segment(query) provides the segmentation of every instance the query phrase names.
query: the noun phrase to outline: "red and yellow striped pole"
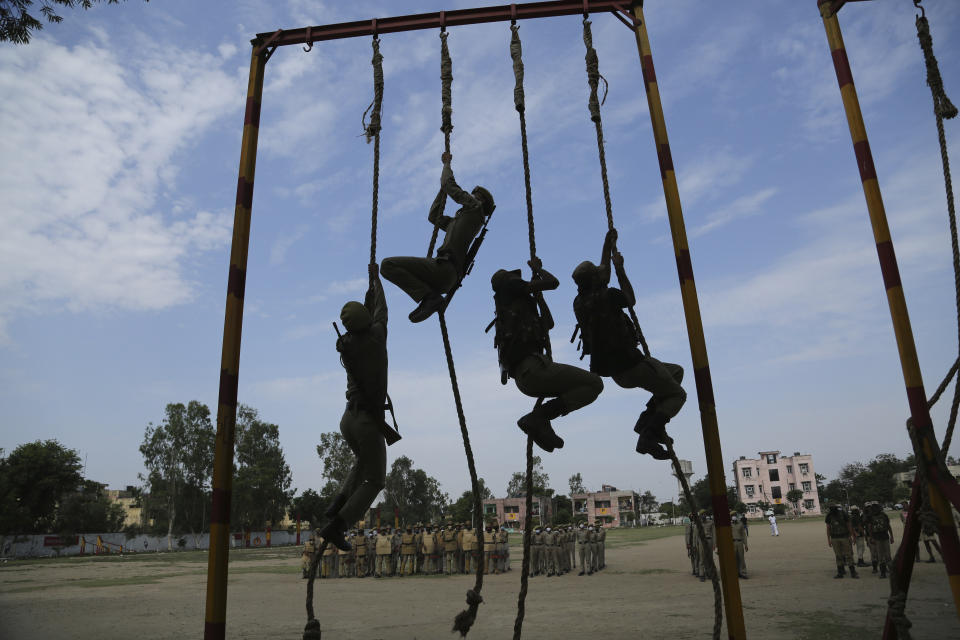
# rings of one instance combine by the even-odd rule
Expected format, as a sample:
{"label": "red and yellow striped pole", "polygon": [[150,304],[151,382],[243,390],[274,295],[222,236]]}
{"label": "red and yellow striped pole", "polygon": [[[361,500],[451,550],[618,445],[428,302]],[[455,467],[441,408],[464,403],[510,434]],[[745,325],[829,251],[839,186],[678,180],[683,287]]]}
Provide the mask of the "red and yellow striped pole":
{"label": "red and yellow striped pole", "polygon": [[225,636],[226,606],[232,481],[243,307],[260,111],[266,55],[258,50],[255,43],[251,61],[243,131],[227,292],[218,403],[216,443],[213,478],[206,607],[204,640],[222,640]]}
{"label": "red and yellow striped pole", "polygon": [[[871,152],[860,107],[833,0],[818,0],[847,118],[874,236],[883,280],[886,291],[898,349],[915,436],[920,444],[920,453],[928,469],[935,473],[940,455],[940,450],[934,434],[912,331],[896,258]],[[939,535],[956,609],[960,617],[960,546],[950,506],[933,477],[927,484],[931,506],[939,520]],[[903,556],[903,572],[898,572],[906,590],[913,562],[913,553]],[[952,479],[942,478],[940,482],[948,482]]]}
{"label": "red and yellow striped pole", "polygon": [[642,70],[675,252],[701,416],[702,429],[715,524],[728,633],[730,638],[743,639],[746,635],[731,527],[727,491],[714,397],[702,323],[676,177],[672,161],[664,116],[655,74],[650,45],[641,2],[634,1],[632,8],[635,20],[635,33],[642,64]]}

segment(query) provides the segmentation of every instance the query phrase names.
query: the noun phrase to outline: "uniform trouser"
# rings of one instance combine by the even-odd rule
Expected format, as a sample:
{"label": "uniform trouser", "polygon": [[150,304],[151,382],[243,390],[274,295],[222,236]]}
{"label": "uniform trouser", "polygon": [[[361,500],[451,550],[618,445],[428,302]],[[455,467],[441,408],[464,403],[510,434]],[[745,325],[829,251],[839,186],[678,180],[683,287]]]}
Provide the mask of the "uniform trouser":
{"label": "uniform trouser", "polygon": [[455,551],[449,550],[445,552],[444,565],[445,573],[449,575],[456,572],[456,564]]}
{"label": "uniform trouser", "polygon": [[579,409],[593,402],[603,390],[603,381],[599,376],[578,367],[553,362],[542,356],[532,355],[526,357],[512,367],[511,374],[515,379],[517,388],[525,395],[536,398],[558,398],[562,404],[565,414]]}
{"label": "uniform trouser", "polygon": [[555,573],[560,573],[565,571],[565,563],[564,561],[566,554],[565,550],[562,545],[558,545],[554,547],[554,553]]}
{"label": "uniform trouser", "polygon": [[452,262],[445,260],[438,260],[433,258],[415,257],[390,257],[383,260],[380,269],[381,275],[407,293],[414,301],[419,302],[431,293],[446,294],[455,286],[459,278],[459,274]]}
{"label": "uniform trouser", "polygon": [[496,558],[496,553],[492,549],[486,550],[485,548],[483,561],[484,565],[483,573],[492,573],[497,569],[494,565]]}
{"label": "uniform trouser", "polygon": [[735,558],[736,557],[738,575],[746,575],[745,554],[745,543],[741,540],[734,539]]}
{"label": "uniform trouser", "polygon": [[367,555],[365,554],[363,555],[358,555],[356,558],[356,570],[355,577],[362,577],[366,575],[367,571]]}
{"label": "uniform trouser", "polygon": [[391,574],[391,554],[378,554],[376,558],[376,575],[381,576],[386,576]]}
{"label": "uniform trouser", "polygon": [[885,536],[881,539],[875,539],[874,543],[877,549],[877,560],[882,565],[891,563],[891,546],[889,537]]}
{"label": "uniform trouser", "polygon": [[700,575],[702,576],[711,577],[707,562],[711,556],[709,555],[713,550],[713,538],[706,538],[707,543],[705,547],[701,544],[700,551]]}
{"label": "uniform trouser", "polygon": [[404,575],[410,575],[414,573],[415,565],[415,556],[412,554],[402,554],[402,562],[400,574]]}
{"label": "uniform trouser", "polygon": [[321,562],[321,578],[327,578],[331,577],[331,564],[332,556],[323,556]]}
{"label": "uniform trouser", "polygon": [[340,493],[348,497],[338,514],[346,523],[353,523],[362,518],[384,486],[386,469],[386,444],[378,426],[376,414],[363,410],[356,410],[348,409],[343,415],[340,424],[340,431],[355,456],[356,461],[341,489]]}
{"label": "uniform trouser", "polygon": [[870,552],[871,564],[876,565],[878,562],[878,552],[875,540],[871,538],[867,538],[867,544]]}
{"label": "uniform trouser", "polygon": [[605,541],[599,542],[599,567],[605,567]]}
{"label": "uniform trouser", "polygon": [[699,547],[697,544],[693,544],[688,551],[689,556],[691,561],[691,569],[693,574],[695,575],[699,573],[699,566],[700,562],[699,553]]}
{"label": "uniform trouser", "polygon": [[837,566],[845,566],[854,564],[851,540],[847,537],[835,538],[831,536],[831,545],[834,550]]}
{"label": "uniform trouser", "polygon": [[464,552],[465,561],[464,570],[465,573],[471,573],[475,571],[481,558],[479,550],[470,550]]}
{"label": "uniform trouser", "polygon": [[683,377],[683,369],[680,365],[662,362],[652,357],[646,357],[631,368],[612,376],[613,380],[620,386],[626,388],[642,388],[652,393],[653,396],[647,406],[663,415],[668,419],[674,417],[686,402],[686,393],[680,384]]}
{"label": "uniform trouser", "polygon": [[546,570],[548,574],[555,574],[559,572],[559,567],[557,563],[558,555],[556,546],[550,546],[545,549],[546,557]]}
{"label": "uniform trouser", "polygon": [[865,549],[865,542],[863,536],[858,535],[856,539],[856,543],[857,559],[858,562],[863,562],[864,555]]}
{"label": "uniform trouser", "polygon": [[568,560],[569,568],[572,569],[576,567],[575,548],[575,544],[572,540],[568,545],[568,553],[569,555]]}
{"label": "uniform trouser", "polygon": [[497,546],[498,550],[498,570],[501,572],[505,572],[507,569],[507,561],[508,545],[500,542]]}
{"label": "uniform trouser", "polygon": [[374,551],[368,551],[368,556],[367,575],[373,575],[376,571],[376,555]]}
{"label": "uniform trouser", "polygon": [[597,571],[599,568],[599,544],[595,542],[591,544],[591,567],[592,571]]}
{"label": "uniform trouser", "polygon": [[531,550],[531,554],[530,573],[535,574],[540,573],[540,565],[541,547],[538,545],[531,545],[530,550]]}
{"label": "uniform trouser", "polygon": [[589,556],[587,552],[587,545],[582,543],[579,546],[579,554],[581,571],[585,573],[588,569]]}

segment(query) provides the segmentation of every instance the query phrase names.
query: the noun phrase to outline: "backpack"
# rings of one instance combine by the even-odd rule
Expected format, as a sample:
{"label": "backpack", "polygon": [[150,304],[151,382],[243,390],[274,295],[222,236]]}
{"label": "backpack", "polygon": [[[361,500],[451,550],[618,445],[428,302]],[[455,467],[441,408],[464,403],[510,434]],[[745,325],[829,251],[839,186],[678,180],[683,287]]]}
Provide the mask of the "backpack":
{"label": "backpack", "polygon": [[540,355],[547,349],[547,337],[542,325],[535,300],[529,294],[517,295],[506,295],[498,293],[494,295],[495,307],[495,317],[493,323],[495,329],[494,346],[498,351],[498,359],[501,370],[501,383],[506,384],[510,368],[529,355]]}
{"label": "backpack", "polygon": [[830,531],[830,536],[833,538],[843,538],[848,536],[849,532],[847,527],[848,519],[845,513],[839,512],[836,515],[830,514],[827,519],[828,526]]}
{"label": "backpack", "polygon": [[624,353],[631,353],[639,342],[639,335],[633,321],[622,308],[611,301],[610,296],[613,291],[608,287],[596,292],[578,295],[574,303],[574,310],[581,331],[582,355],[592,355],[591,370],[602,375],[614,374],[613,368],[618,368],[614,363],[623,358]]}

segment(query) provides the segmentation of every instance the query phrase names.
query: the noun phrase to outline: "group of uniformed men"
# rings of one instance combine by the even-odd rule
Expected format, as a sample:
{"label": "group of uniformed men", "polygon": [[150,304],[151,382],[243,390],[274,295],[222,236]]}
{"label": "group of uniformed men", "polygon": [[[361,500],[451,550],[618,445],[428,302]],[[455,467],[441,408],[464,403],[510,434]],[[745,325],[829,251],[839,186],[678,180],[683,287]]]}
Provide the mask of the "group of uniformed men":
{"label": "group of uniformed men", "polygon": [[[685,520],[685,533],[684,538],[688,556],[691,561],[692,576],[699,577],[701,582],[712,576],[713,563],[708,562],[709,554],[716,550],[715,524],[712,516],[705,510],[700,510],[699,515],[703,527],[706,547],[700,537],[696,527],[692,512]],[[731,528],[737,565],[738,576],[742,579],[748,579],[745,562],[745,554],[748,550],[748,527],[746,518],[734,511],[730,511]]]}
{"label": "group of uniformed men", "polygon": [[[865,502],[865,513],[856,505],[852,506],[849,514],[843,510],[838,502],[831,502],[825,519],[829,546],[834,550],[838,572],[834,577],[841,580],[845,575],[845,567],[849,567],[851,578],[858,578],[856,567],[866,567],[864,560],[865,547],[869,547],[873,573],[879,573],[879,578],[886,578],[888,565],[891,561],[891,544],[895,541],[889,519],[879,502]],[[854,565],[853,552],[854,544],[857,550],[857,561]]]}
{"label": "group of uniformed men", "polygon": [[[417,523],[404,529],[387,526],[365,532],[362,526],[349,532],[346,538],[351,548],[347,551],[328,544],[321,557],[319,578],[347,577],[375,577],[402,576],[415,574],[472,573],[481,564],[485,573],[498,574],[510,570],[508,538],[508,531],[495,523],[485,525],[482,550],[478,533],[468,522],[442,525]],[[307,578],[314,555],[324,540],[315,531],[305,547],[302,559],[302,576]]]}
{"label": "group of uniformed men", "polygon": [[[325,547],[319,565],[318,578],[402,576],[416,574],[454,574],[475,572],[479,563],[487,574],[499,574],[510,570],[509,532],[495,523],[486,525],[482,551],[476,530],[468,523],[440,525],[424,525],[418,523],[404,530],[387,526],[367,531],[360,527],[348,533],[351,550],[342,550],[331,544]],[[531,534],[531,555],[530,576],[558,576],[577,568],[575,552],[579,547],[580,575],[590,575],[605,568],[605,531],[600,524],[535,528]],[[302,557],[302,577],[307,578],[316,552],[323,544],[322,538],[316,530],[306,544]]]}

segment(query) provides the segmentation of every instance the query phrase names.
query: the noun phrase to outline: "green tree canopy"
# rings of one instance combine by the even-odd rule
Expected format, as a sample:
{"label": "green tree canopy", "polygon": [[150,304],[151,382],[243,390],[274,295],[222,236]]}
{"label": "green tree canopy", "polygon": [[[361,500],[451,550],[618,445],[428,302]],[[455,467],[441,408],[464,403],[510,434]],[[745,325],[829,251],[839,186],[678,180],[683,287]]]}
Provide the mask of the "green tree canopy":
{"label": "green tree canopy", "polygon": [[380,504],[381,509],[398,509],[402,523],[411,524],[417,522],[427,522],[439,519],[444,506],[450,498],[441,491],[439,482],[426,474],[425,470],[414,468],[412,459],[402,456],[394,460],[386,477],[384,490],[385,498]]}
{"label": "green tree canopy", "polygon": [[46,533],[54,531],[58,507],[65,497],[81,488],[82,480],[80,459],[76,451],[65,447],[55,440],[38,441],[18,446],[8,457],[3,457],[0,449],[0,533]]}
{"label": "green tree canopy", "polygon": [[317,526],[320,522],[329,502],[312,489],[307,489],[299,496],[292,499],[289,514],[292,519],[296,519],[298,516],[303,520],[309,521],[312,526]]}
{"label": "green tree canopy", "polygon": [[58,510],[56,532],[65,536],[87,533],[116,532],[122,529],[125,518],[125,511],[121,505],[110,500],[106,493],[106,485],[89,480],[84,480],[79,490],[66,495]]}
{"label": "green tree canopy", "polygon": [[235,471],[234,477],[232,509],[233,513],[232,522],[251,528],[259,528],[282,520],[293,495],[291,470],[286,462],[279,440],[279,425],[262,421],[256,409],[240,404],[237,411]]}
{"label": "green tree canopy", "polygon": [[[549,487],[549,475],[543,471],[542,462],[540,456],[533,456],[533,495],[544,495],[549,497],[554,494],[554,490]],[[526,495],[526,471],[514,472],[506,488],[507,497],[513,498]]]}
{"label": "green tree canopy", "polygon": [[185,405],[181,403],[169,403],[165,409],[165,418],[160,425],[148,424],[140,449],[148,475],[144,478],[148,493],[144,505],[149,517],[155,520],[158,527],[167,527],[168,549],[172,549],[173,534],[188,530],[194,532],[206,529],[207,507],[210,500],[208,488],[211,481],[216,433],[211,421],[209,408],[204,404],[194,400]]}
{"label": "green tree canopy", "polygon": [[43,19],[50,23],[60,23],[64,19],[57,13],[58,7],[91,9],[94,4],[105,2],[109,4],[118,4],[120,0],[41,0],[37,3],[32,0],[0,0],[0,42],[9,41],[18,44],[28,44],[33,31],[43,30]]}
{"label": "green tree canopy", "polygon": [[582,475],[578,472],[570,477],[568,481],[570,490],[570,495],[579,494],[583,494],[587,492],[583,482]]}
{"label": "green tree canopy", "polygon": [[[467,490],[453,503],[448,506],[447,511],[447,515],[455,522],[468,522],[472,521],[474,500],[472,490]],[[490,499],[494,497],[492,492],[487,488],[483,478],[478,478],[479,491],[481,500]]]}

